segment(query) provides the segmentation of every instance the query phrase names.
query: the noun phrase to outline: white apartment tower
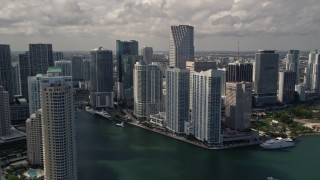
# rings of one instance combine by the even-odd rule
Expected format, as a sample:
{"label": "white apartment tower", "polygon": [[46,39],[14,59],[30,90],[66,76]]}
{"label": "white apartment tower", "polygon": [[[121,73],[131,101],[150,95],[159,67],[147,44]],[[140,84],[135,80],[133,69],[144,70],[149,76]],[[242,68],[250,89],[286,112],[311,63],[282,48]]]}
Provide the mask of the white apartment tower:
{"label": "white apartment tower", "polygon": [[6,91],[4,89],[1,85],[0,88],[0,136],[5,136],[9,134],[10,134],[11,130],[11,123],[10,114],[9,97],[9,93]]}
{"label": "white apartment tower", "polygon": [[61,179],[76,180],[77,179],[76,147],[75,121],[74,94],[72,76],[60,76],[61,72],[61,68],[49,68],[47,72],[47,76],[41,79],[41,101],[43,133],[43,144],[44,166],[45,178],[46,180]]}
{"label": "white apartment tower", "polygon": [[139,118],[146,118],[153,114],[158,113],[163,110],[162,105],[162,73],[160,69],[157,65],[144,65],[138,62],[135,65],[133,78],[134,86],[134,114]]}
{"label": "white apartment tower", "polygon": [[320,59],[320,55],[316,50],[315,52],[311,52],[309,55],[308,65],[306,69],[306,74],[304,83],[306,84],[306,89],[310,91],[319,91],[320,82],[320,68],[319,64]]}
{"label": "white apartment tower", "polygon": [[30,116],[34,113],[41,108],[40,91],[40,87],[41,79],[43,76],[42,74],[38,74],[35,76],[29,76],[28,79],[28,90],[29,108],[29,114]]}
{"label": "white apartment tower", "polygon": [[291,71],[295,72],[296,76],[295,74],[296,79],[295,80],[295,84],[299,84],[300,82],[300,78],[299,61],[299,50],[289,50],[288,55],[287,53],[286,69],[287,71]]}
{"label": "white apartment tower", "polygon": [[250,82],[227,82],[226,85],[226,90],[225,111],[225,121],[227,126],[232,129],[239,130],[241,131],[249,128],[250,126],[251,115],[252,107],[252,83]]}
{"label": "white apartment tower", "polygon": [[166,72],[166,120],[167,128],[171,130],[176,133],[182,134],[185,133],[184,126],[185,128],[185,122],[188,121],[189,113],[189,87],[190,79],[189,70],[185,69],[173,68],[169,68]]}
{"label": "white apartment tower", "polygon": [[34,113],[30,116],[30,118],[26,120],[26,124],[27,144],[27,156],[30,163],[30,164],[35,165],[43,165],[43,148],[42,133],[41,112],[42,114],[41,108]]}
{"label": "white apartment tower", "polygon": [[194,136],[198,139],[202,141],[206,141],[210,145],[218,145],[222,143],[221,128],[221,80],[222,72],[218,70],[209,70],[207,71],[203,71],[198,73],[194,73],[192,77],[193,87],[193,94],[192,107],[191,122],[194,127]]}
{"label": "white apartment tower", "polygon": [[175,67],[182,68],[182,69],[186,68],[186,61],[193,61],[194,59],[194,29],[192,26],[186,25],[180,25],[178,26],[171,26],[170,31],[169,53],[169,59],[170,65],[171,67]]}

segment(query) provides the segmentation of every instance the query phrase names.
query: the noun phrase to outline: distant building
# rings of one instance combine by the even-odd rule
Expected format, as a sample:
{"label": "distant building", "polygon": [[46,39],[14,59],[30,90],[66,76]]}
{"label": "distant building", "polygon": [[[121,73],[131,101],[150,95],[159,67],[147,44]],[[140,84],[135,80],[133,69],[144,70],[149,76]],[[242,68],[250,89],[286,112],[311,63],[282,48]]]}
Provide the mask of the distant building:
{"label": "distant building", "polygon": [[185,134],[185,122],[189,120],[189,92],[190,74],[189,70],[185,69],[173,68],[168,68],[166,72],[166,116],[167,128],[176,133],[181,134]]}
{"label": "distant building", "polygon": [[10,134],[11,130],[10,110],[9,101],[9,94],[1,85],[0,88],[0,136],[5,136]]}
{"label": "distant building", "polygon": [[163,110],[162,107],[163,100],[162,93],[162,77],[163,75],[160,69],[157,65],[144,65],[138,62],[135,65],[133,78],[134,82],[134,114],[139,118],[149,118],[150,115],[158,113]]}
{"label": "distant building", "polygon": [[22,95],[26,98],[28,98],[28,79],[27,81],[28,76],[31,76],[31,71],[30,64],[28,56],[28,52],[23,53],[25,54],[19,54],[19,70],[20,88],[20,94]]}
{"label": "distant building", "polygon": [[309,56],[308,65],[306,71],[305,82],[304,82],[306,85],[306,89],[309,91],[316,91],[318,92],[320,88],[319,89],[320,83],[320,68],[319,64],[320,59],[320,55],[316,49],[314,52],[310,52]]}
{"label": "distant building", "polygon": [[28,79],[28,89],[29,97],[28,95],[29,101],[29,114],[30,116],[41,108],[40,91],[41,78],[44,76],[42,74],[38,74],[35,76],[29,76]]}
{"label": "distant building", "polygon": [[225,111],[225,120],[226,124],[229,128],[242,131],[246,129],[250,128],[251,115],[252,107],[252,83],[250,82],[246,82],[242,81],[244,82],[227,82],[226,85],[226,90]]}
{"label": "distant building", "polygon": [[19,69],[19,65],[18,63],[14,63],[12,69],[12,74],[13,94],[16,95],[20,94],[20,82]]}
{"label": "distant building", "polygon": [[226,75],[226,82],[241,82],[243,81],[248,82],[252,82],[253,76],[253,65],[250,63],[229,63],[227,68]]}
{"label": "distant building", "polygon": [[56,61],[63,60],[64,59],[64,55],[63,52],[53,52],[53,61],[55,62]]}
{"label": "distant building", "polygon": [[117,69],[117,98],[118,100],[122,100],[123,98],[123,67],[123,56],[126,55],[138,55],[138,41],[133,40],[129,41],[123,41],[117,40],[116,43],[116,53],[117,65],[116,63]]}
{"label": "distant building", "polygon": [[284,72],[279,72],[279,83],[278,94],[278,98],[279,102],[284,103],[293,103],[295,99],[295,90],[296,76],[296,72],[290,71],[282,71]]}
{"label": "distant building", "polygon": [[84,59],[82,65],[83,80],[86,81],[90,81],[90,70],[91,72],[90,64],[91,60],[89,59]]}
{"label": "distant building", "polygon": [[192,88],[192,77],[193,73],[202,71],[206,71],[212,69],[217,69],[217,66],[215,61],[186,61],[186,69],[189,69],[190,73],[190,105],[190,110],[192,106],[192,93],[193,95]]}
{"label": "distant building", "polygon": [[29,54],[28,52],[29,58],[28,56],[30,64],[29,62],[31,72],[30,76],[34,76],[39,73],[44,74],[47,72],[48,67],[54,66],[54,64],[52,54],[52,44],[29,44]]}
{"label": "distant building", "polygon": [[34,113],[26,120],[26,124],[27,144],[27,156],[29,161],[31,165],[43,165],[43,148],[42,133],[41,112],[42,114],[41,108]]}
{"label": "distant building", "polygon": [[295,84],[299,84],[300,82],[300,77],[299,60],[299,50],[289,50],[289,51],[286,58],[287,58],[286,65],[286,69],[287,71],[291,71],[295,72],[296,80],[295,79]]}
{"label": "distant building", "polygon": [[170,66],[173,67],[182,68],[182,69],[186,68],[186,61],[193,61],[194,59],[194,27],[187,25],[180,25],[178,26],[171,26],[170,29],[169,51],[169,58]]}
{"label": "distant building", "polygon": [[113,108],[113,100],[114,96],[113,91],[113,66],[112,51],[110,50],[106,50],[100,47],[91,51],[91,60],[90,64],[91,68],[90,72],[91,82],[90,103],[92,107],[97,108],[104,108],[108,107]]}
{"label": "distant building", "polygon": [[139,55],[122,55],[122,63],[123,67],[122,69],[123,79],[122,84],[123,82],[123,100],[127,101],[125,102],[131,102],[128,104],[133,104],[133,77],[134,67],[137,62],[141,62],[143,59],[143,57]]}
{"label": "distant building", "polygon": [[62,76],[72,76],[72,62],[67,60],[57,60],[59,61],[55,61],[54,64],[56,67],[60,67],[62,70]]}
{"label": "distant building", "polygon": [[193,95],[192,106],[191,123],[193,123],[194,135],[196,138],[202,141],[206,141],[210,145],[219,145],[222,143],[221,128],[221,75],[222,77],[221,71],[217,70],[210,70],[204,71],[198,73],[194,73],[192,77],[193,79]]}
{"label": "distant building", "polygon": [[257,106],[272,105],[277,103],[277,94],[278,74],[279,54],[276,54],[274,50],[261,50],[260,52],[255,54],[254,81],[254,104]]}
{"label": "distant building", "polygon": [[299,101],[303,102],[306,101],[306,85],[301,83],[297,85],[295,85],[295,90],[298,96]]}
{"label": "distant building", "polygon": [[152,47],[144,46],[141,50],[141,55],[143,56],[143,60],[145,64],[150,64],[152,63],[153,55],[153,49]]}
{"label": "distant building", "polygon": [[47,76],[41,79],[41,93],[42,125],[44,127],[42,131],[43,135],[43,149],[44,169],[45,179],[63,179],[74,180],[78,179],[77,174],[77,162],[75,122],[74,94],[72,78],[71,76],[61,76],[61,69],[57,68],[49,68],[47,72]]}
{"label": "distant building", "polygon": [[9,101],[12,101],[14,93],[14,87],[12,76],[12,68],[11,55],[10,46],[6,44],[0,44],[0,86],[2,86],[6,92],[7,91],[9,94]]}
{"label": "distant building", "polygon": [[73,56],[71,61],[72,65],[72,75],[74,86],[77,86],[79,82],[83,80],[83,71],[82,73],[83,67],[82,68],[83,64],[83,56]]}
{"label": "distant building", "polygon": [[24,98],[24,96],[19,95],[15,95],[14,98],[12,105],[11,103],[10,105],[11,121],[17,123],[25,122],[29,117],[29,104],[26,98]]}

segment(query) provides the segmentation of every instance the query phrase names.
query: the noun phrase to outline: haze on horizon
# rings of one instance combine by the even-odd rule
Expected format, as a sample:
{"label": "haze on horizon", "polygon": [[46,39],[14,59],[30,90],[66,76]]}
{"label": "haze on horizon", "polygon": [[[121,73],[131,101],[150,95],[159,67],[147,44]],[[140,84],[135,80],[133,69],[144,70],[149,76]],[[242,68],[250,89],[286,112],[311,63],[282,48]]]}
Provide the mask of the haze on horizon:
{"label": "haze on horizon", "polygon": [[319,37],[320,33],[320,5],[318,0],[263,0],[259,1],[253,0],[183,0],[64,0],[0,0],[0,44],[10,44],[12,51],[28,50],[28,43],[52,43],[54,50],[72,51],[76,50],[87,51],[97,47],[102,46],[108,49],[115,50],[116,40],[138,40],[140,48],[144,45],[152,46],[155,51],[168,50],[169,42],[169,26],[174,25],[187,24],[195,27],[195,50],[199,51],[212,50],[237,50],[237,42],[240,41],[240,50],[248,50],[269,49],[286,50],[290,49],[311,50],[320,47]]}

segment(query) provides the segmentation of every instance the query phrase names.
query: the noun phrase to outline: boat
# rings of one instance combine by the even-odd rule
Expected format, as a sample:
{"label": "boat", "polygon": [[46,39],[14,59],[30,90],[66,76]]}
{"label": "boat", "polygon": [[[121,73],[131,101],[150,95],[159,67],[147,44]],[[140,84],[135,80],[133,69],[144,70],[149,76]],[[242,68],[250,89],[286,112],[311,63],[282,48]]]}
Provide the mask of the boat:
{"label": "boat", "polygon": [[266,141],[259,146],[266,149],[274,149],[290,147],[294,146],[295,144],[292,140],[291,138],[284,138],[279,137],[269,140]]}
{"label": "boat", "polygon": [[123,122],[116,124],[116,125],[120,127],[124,127],[124,122]]}
{"label": "boat", "polygon": [[96,114],[95,113],[94,109],[91,108],[87,106],[86,105],[85,109],[88,113],[92,114]]}
{"label": "boat", "polygon": [[103,111],[96,111],[95,113],[105,118],[111,119],[110,118],[112,117],[107,113],[109,112]]}

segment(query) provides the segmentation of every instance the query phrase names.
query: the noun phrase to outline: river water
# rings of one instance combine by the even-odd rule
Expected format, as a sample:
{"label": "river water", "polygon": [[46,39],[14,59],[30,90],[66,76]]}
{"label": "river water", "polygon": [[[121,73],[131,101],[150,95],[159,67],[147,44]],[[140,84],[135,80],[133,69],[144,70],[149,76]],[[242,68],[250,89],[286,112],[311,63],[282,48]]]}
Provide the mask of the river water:
{"label": "river water", "polygon": [[172,139],[152,132],[129,125],[123,128],[116,126],[115,123],[88,113],[84,111],[77,111],[76,127],[77,131],[78,163],[79,179],[84,180],[100,179],[115,180],[199,180],[205,179],[224,180],[265,180],[269,177],[273,177],[280,180],[320,180],[320,136],[307,136],[296,139],[296,147],[287,149],[267,151],[262,149],[258,146],[224,150],[219,150],[211,151]]}

